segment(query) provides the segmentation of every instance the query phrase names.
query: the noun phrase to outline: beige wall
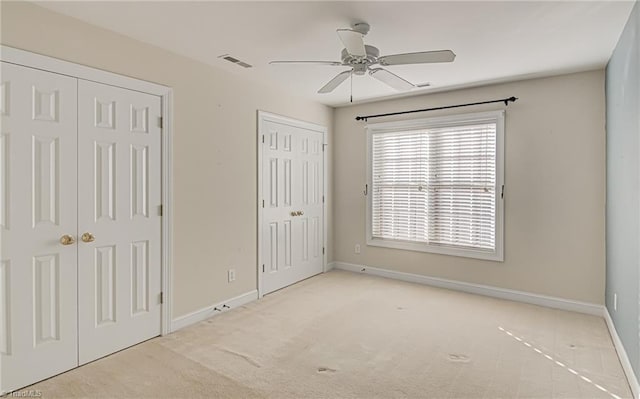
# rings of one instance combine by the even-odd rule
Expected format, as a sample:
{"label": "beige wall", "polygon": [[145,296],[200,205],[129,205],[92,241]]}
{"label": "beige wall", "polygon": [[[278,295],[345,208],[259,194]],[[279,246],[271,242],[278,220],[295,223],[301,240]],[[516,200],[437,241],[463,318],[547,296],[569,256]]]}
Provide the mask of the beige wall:
{"label": "beige wall", "polygon": [[[173,317],[179,316],[256,289],[256,229],[257,221],[256,110],[265,110],[331,127],[333,110],[325,106],[296,98],[270,87],[247,82],[232,74],[215,68],[27,3],[11,3],[2,1],[2,24],[0,40],[2,44],[170,86],[174,89],[174,222]],[[227,284],[227,269],[236,267],[237,275],[235,283]]]}
{"label": "beige wall", "polygon": [[[360,105],[333,110],[327,107],[296,98],[270,87],[248,83],[238,76],[30,4],[1,2],[2,24],[0,43],[166,85],[174,88],[174,318],[256,288],[256,132],[256,110],[261,109],[328,126],[334,141],[329,147],[330,168],[341,172],[334,175],[332,202],[334,227],[328,243],[329,259],[524,291],[601,304],[604,297],[604,189],[605,185],[604,86],[603,70]],[[419,108],[513,96],[521,99],[507,108],[506,135],[505,263],[500,263],[372,247],[365,245],[365,201],[362,192],[365,181],[365,143],[364,123],[353,120],[356,115]],[[237,281],[228,285],[226,271],[231,267],[237,268]],[[468,110],[454,110],[415,115],[421,117],[451,114]],[[491,110],[500,106],[481,106],[467,111]],[[354,254],[354,244],[362,244],[362,254]]]}
{"label": "beige wall", "polygon": [[[604,301],[605,268],[604,237],[605,175],[605,146],[604,71],[588,72],[373,103],[336,109],[334,124],[334,167],[337,172],[334,177],[334,259],[339,261],[517,290],[600,304]],[[365,123],[354,121],[355,116],[479,101],[513,96],[520,99],[508,107],[506,115],[505,192],[505,259],[503,263],[366,246],[365,231],[365,200],[364,196],[366,135],[364,131]],[[412,115],[404,118],[414,118],[499,109],[504,106],[493,105]],[[361,255],[354,254],[354,244],[362,244]]]}

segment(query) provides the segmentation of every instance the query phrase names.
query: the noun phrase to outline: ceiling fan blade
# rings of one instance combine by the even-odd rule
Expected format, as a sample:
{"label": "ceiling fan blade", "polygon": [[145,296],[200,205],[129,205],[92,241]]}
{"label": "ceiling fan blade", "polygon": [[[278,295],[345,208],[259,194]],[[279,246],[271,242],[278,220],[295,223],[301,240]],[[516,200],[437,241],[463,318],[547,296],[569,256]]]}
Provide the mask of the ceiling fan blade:
{"label": "ceiling fan blade", "polygon": [[382,66],[395,65],[416,64],[429,63],[452,62],[456,56],[451,50],[441,50],[437,51],[433,51],[410,53],[392,55],[379,57],[378,62]]}
{"label": "ceiling fan blade", "polygon": [[369,74],[380,81],[399,91],[404,91],[409,90],[415,87],[413,84],[383,68],[373,68],[369,70]]}
{"label": "ceiling fan blade", "polygon": [[317,92],[323,94],[332,92],[335,88],[336,88],[350,76],[353,70],[350,70],[342,72],[336,76]]}
{"label": "ceiling fan blade", "polygon": [[334,61],[271,61],[268,63],[272,65],[283,64],[302,64],[321,65],[336,66],[340,66],[344,65],[340,62]]}
{"label": "ceiling fan blade", "polygon": [[366,52],[362,33],[349,29],[338,29],[337,33],[344,45],[350,55],[360,57],[366,57]]}

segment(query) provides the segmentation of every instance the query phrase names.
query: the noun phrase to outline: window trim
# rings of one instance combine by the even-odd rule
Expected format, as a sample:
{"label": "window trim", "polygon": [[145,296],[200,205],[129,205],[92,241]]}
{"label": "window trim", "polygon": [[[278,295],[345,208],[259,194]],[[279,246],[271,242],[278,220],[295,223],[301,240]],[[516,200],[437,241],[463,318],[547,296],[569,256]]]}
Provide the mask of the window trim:
{"label": "window trim", "polygon": [[372,236],[372,190],[366,190],[366,242],[368,246],[382,247],[395,249],[415,251],[503,262],[504,260],[504,200],[503,196],[505,167],[504,162],[504,146],[505,110],[474,113],[453,115],[438,117],[398,121],[369,124],[366,127],[367,153],[366,160],[366,179],[368,187],[372,189],[372,138],[374,134],[406,131],[429,128],[443,127],[476,122],[496,122],[496,179],[495,202],[496,206],[495,217],[495,251],[489,251],[397,240],[378,238]]}

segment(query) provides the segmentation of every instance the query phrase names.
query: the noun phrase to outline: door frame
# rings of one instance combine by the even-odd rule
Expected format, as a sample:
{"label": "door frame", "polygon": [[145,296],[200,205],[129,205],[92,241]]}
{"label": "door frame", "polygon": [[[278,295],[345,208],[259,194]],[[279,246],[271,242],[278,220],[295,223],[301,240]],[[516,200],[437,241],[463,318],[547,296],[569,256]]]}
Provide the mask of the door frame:
{"label": "door frame", "polygon": [[261,267],[263,263],[262,255],[263,241],[262,229],[263,223],[263,200],[262,196],[263,182],[262,174],[263,170],[262,164],[263,152],[263,130],[265,122],[273,122],[322,133],[323,169],[323,260],[323,273],[328,271],[327,267],[328,251],[327,245],[328,239],[328,219],[327,206],[329,197],[328,190],[327,135],[328,130],[325,126],[288,117],[260,110],[257,111],[257,128],[256,132],[257,156],[257,262],[256,266],[258,298],[262,298],[264,294]]}
{"label": "door frame", "polygon": [[161,97],[162,114],[161,163],[161,196],[162,200],[161,233],[161,279],[163,300],[161,306],[161,335],[165,335],[171,332],[172,279],[173,209],[172,195],[173,191],[172,154],[173,89],[167,86],[129,77],[35,53],[3,45],[0,45],[0,61],[95,82],[154,95]]}

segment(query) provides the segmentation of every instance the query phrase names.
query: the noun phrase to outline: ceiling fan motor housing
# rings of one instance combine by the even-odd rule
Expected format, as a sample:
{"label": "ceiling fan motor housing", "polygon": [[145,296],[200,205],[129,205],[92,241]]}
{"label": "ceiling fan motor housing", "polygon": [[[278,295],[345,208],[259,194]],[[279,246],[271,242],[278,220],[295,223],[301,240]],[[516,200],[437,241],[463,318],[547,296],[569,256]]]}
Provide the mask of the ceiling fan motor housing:
{"label": "ceiling fan motor housing", "polygon": [[349,54],[346,48],[342,50],[341,57],[343,64],[353,66],[355,75],[363,75],[366,71],[367,67],[371,65],[376,63],[379,56],[379,52],[378,48],[369,45],[365,45],[366,57],[359,57]]}

